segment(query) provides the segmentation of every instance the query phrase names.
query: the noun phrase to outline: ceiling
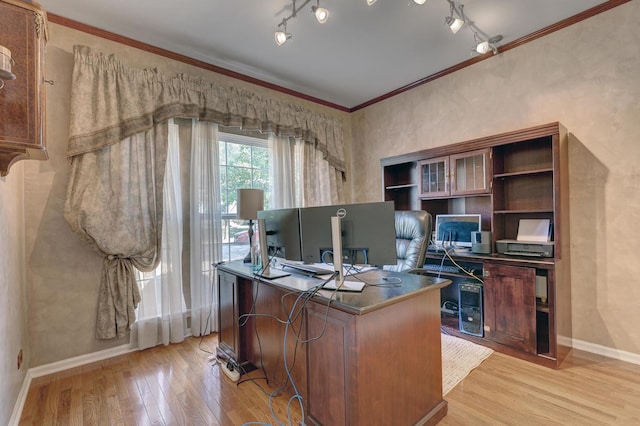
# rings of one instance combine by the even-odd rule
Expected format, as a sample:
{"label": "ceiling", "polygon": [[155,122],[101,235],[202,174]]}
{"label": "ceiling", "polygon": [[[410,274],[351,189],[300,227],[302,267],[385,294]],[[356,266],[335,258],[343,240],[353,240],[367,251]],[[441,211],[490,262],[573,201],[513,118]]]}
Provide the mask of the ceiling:
{"label": "ceiling", "polygon": [[[369,7],[364,0],[320,0],[320,5],[331,12],[326,23],[320,25],[310,11],[317,0],[313,0],[287,23],[287,31],[293,35],[283,46],[276,46],[274,35],[279,23],[292,12],[292,0],[188,0],[183,2],[159,0],[38,0],[47,12],[158,47],[288,89],[345,109],[351,109],[465,61],[477,55],[472,52],[475,45],[472,31],[465,27],[454,35],[443,21],[449,14],[449,5],[446,0],[429,0],[422,6],[410,0],[379,0]],[[500,45],[504,45],[607,1],[600,0],[467,0],[462,2],[467,19],[473,22],[483,37],[504,36]],[[296,0],[299,9],[304,0]]]}

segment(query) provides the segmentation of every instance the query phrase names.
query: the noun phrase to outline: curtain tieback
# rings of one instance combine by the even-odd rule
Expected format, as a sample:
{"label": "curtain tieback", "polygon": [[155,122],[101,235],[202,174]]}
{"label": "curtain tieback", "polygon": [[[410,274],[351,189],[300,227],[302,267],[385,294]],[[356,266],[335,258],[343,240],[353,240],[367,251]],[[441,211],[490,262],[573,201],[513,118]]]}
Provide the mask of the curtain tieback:
{"label": "curtain tieback", "polygon": [[107,256],[108,260],[128,259],[128,257],[125,257],[117,255],[109,255]]}

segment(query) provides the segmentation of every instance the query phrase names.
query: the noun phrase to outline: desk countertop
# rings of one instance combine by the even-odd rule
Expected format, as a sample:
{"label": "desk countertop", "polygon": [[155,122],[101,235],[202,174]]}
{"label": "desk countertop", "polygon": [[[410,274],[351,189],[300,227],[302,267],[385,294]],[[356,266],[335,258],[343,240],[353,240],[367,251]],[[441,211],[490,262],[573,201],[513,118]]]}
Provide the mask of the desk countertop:
{"label": "desk countertop", "polygon": [[[364,281],[366,285],[362,292],[348,292],[325,290],[319,290],[314,297],[320,301],[331,302],[332,307],[353,314],[362,315],[415,296],[426,291],[433,291],[449,285],[451,281],[447,279],[414,274],[376,269],[361,273],[356,275],[357,279]],[[315,290],[319,286],[323,284],[323,279],[311,277],[293,272],[288,276],[269,280],[255,275],[251,266],[240,261],[234,261],[219,264],[217,269],[239,276],[296,293]],[[355,280],[354,276],[348,279]]]}

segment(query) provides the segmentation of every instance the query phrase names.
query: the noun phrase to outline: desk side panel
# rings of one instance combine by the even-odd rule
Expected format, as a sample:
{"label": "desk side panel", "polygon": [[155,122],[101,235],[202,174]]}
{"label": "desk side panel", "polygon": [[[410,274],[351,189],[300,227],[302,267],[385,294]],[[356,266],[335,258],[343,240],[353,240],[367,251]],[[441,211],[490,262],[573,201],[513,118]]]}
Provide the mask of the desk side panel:
{"label": "desk side panel", "polygon": [[388,424],[399,425],[434,424],[446,414],[447,405],[442,396],[442,370],[439,303],[440,299],[439,290],[425,292],[364,315],[349,315],[316,303],[310,304],[308,311],[308,324],[309,336],[314,336],[324,329],[322,337],[309,343],[308,350],[309,363],[308,372],[309,393],[308,412],[310,418],[318,424],[329,425],[362,424]]}

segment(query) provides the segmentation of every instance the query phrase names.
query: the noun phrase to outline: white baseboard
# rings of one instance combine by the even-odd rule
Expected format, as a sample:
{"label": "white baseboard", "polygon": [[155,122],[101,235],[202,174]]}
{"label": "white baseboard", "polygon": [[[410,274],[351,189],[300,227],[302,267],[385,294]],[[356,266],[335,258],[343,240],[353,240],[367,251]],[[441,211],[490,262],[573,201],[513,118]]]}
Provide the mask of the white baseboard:
{"label": "white baseboard", "polygon": [[131,348],[130,344],[126,344],[112,348],[63,360],[48,364],[29,369],[32,378],[35,378],[51,374],[103,360],[133,352],[137,350],[137,348]]}
{"label": "white baseboard", "polygon": [[18,398],[16,402],[11,416],[9,420],[8,426],[18,426],[19,424],[22,412],[31,383],[32,378],[29,371],[27,371],[19,393]]}
{"label": "white baseboard", "polygon": [[640,365],[640,354],[620,350],[576,339],[570,339],[559,337],[559,342],[571,347],[577,349],[614,359],[638,365]]}
{"label": "white baseboard", "polygon": [[92,363],[136,351],[138,348],[131,348],[129,344],[125,344],[120,346],[96,352],[75,357],[29,369],[24,380],[11,417],[9,422],[9,426],[18,426],[31,383],[32,379]]}

